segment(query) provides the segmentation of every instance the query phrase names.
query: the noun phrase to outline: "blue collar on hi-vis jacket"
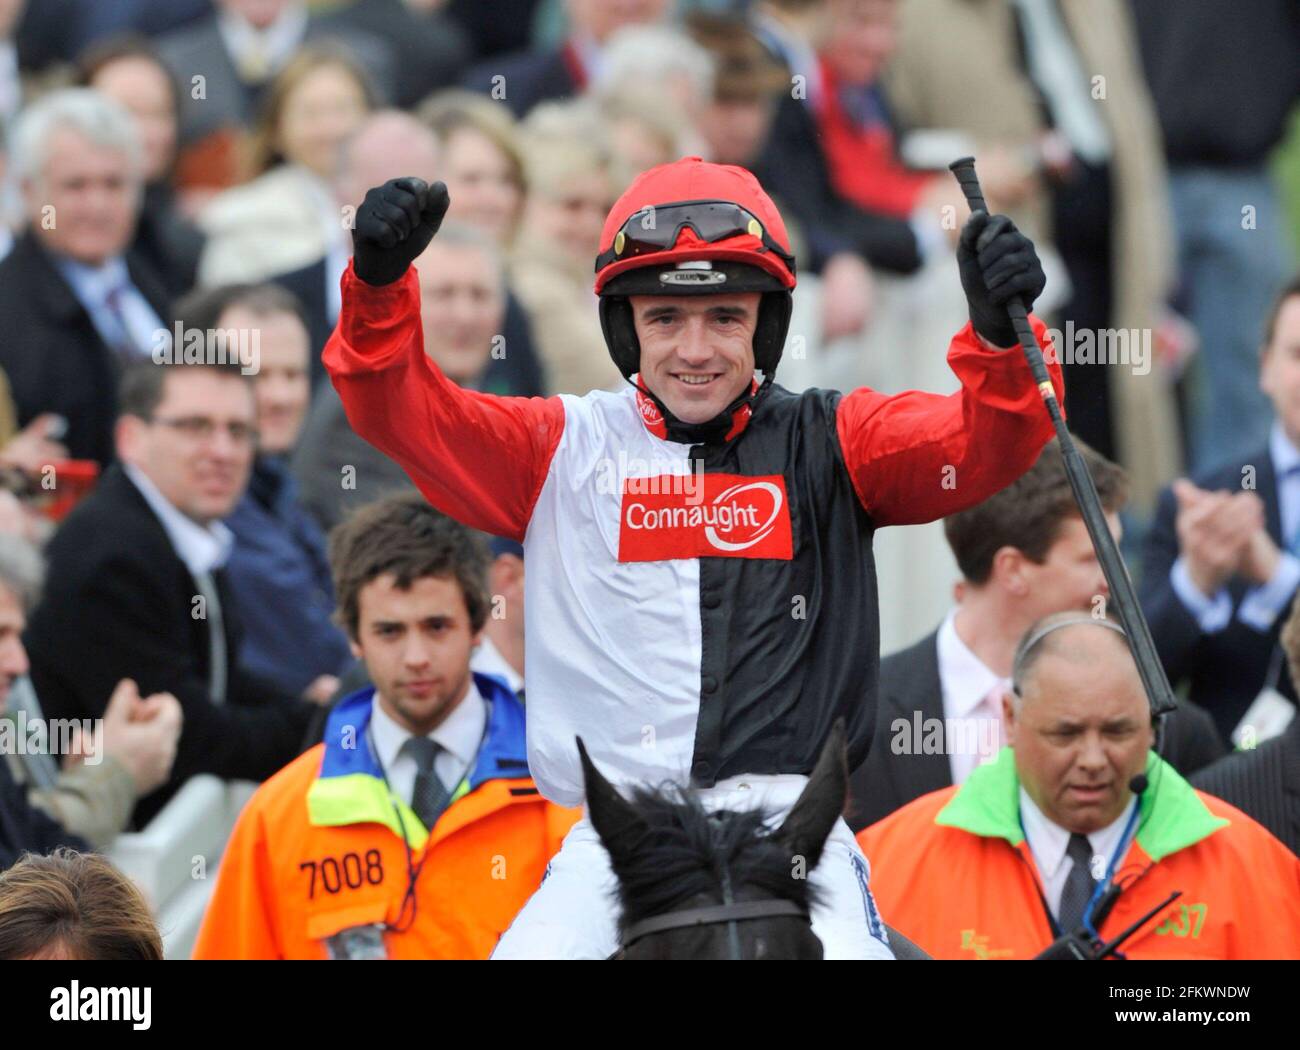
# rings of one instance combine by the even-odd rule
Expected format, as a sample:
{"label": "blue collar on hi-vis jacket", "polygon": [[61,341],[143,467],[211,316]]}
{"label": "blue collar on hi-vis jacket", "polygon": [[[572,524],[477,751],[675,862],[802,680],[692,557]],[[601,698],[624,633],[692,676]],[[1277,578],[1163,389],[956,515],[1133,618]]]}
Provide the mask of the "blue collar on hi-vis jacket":
{"label": "blue collar on hi-vis jacket", "polygon": [[[321,769],[307,794],[308,815],[312,826],[338,826],[362,823],[380,823],[400,837],[403,833],[412,848],[420,849],[430,834],[405,800],[391,796],[368,734],[375,689],[369,686],[343,699],[335,706],[326,723]],[[453,790],[452,805],[488,780],[527,777],[524,707],[512,690],[496,677],[474,673],[473,679],[489,710],[485,737],[470,773]]]}

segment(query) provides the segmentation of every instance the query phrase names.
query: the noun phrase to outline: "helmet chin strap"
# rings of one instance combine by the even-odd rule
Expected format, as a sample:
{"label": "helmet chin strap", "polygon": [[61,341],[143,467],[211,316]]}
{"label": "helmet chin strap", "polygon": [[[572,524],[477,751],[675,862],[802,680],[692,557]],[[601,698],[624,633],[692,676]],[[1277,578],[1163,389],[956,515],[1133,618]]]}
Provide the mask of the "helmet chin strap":
{"label": "helmet chin strap", "polygon": [[756,390],[752,389],[752,383],[748,383],[744,392],[712,419],[701,423],[689,423],[681,420],[673,414],[659,397],[642,382],[634,383],[636,387],[652,401],[663,417],[668,440],[685,444],[713,444],[722,442],[735,424],[734,414],[747,404],[753,410],[768,390],[773,380],[771,375],[764,373],[763,380]]}

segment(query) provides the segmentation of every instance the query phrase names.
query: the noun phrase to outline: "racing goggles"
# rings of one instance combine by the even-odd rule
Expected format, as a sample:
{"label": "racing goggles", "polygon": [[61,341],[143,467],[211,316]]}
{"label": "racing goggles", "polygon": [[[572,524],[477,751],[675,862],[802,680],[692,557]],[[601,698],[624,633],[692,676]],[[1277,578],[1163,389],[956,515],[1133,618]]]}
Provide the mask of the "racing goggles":
{"label": "racing goggles", "polygon": [[704,243],[714,243],[738,236],[749,235],[759,239],[764,247],[782,259],[793,275],[795,267],[794,258],[770,236],[760,220],[740,205],[725,201],[708,200],[679,202],[642,208],[630,216],[616,234],[612,246],[597,256],[595,270],[599,272],[611,264],[640,256],[667,251],[674,247],[683,228],[689,227]]}

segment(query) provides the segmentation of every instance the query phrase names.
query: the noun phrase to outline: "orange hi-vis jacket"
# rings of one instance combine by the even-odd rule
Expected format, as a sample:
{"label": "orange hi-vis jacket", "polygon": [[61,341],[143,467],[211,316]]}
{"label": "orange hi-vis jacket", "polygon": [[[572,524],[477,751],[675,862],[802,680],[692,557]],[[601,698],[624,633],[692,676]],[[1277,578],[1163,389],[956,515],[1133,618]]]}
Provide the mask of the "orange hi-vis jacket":
{"label": "orange hi-vis jacket", "polygon": [[487,729],[473,768],[454,791],[452,802],[429,830],[404,800],[392,796],[370,742],[369,727],[374,690],[367,688],[339,702],[327,721],[324,740],[263,784],[243,810],[227,847],[194,952],[195,958],[321,959],[338,957],[343,943],[380,945],[388,958],[485,958],[543,878],[546,866],[580,812],[556,806],[539,795],[526,767],[524,705],[496,678],[475,674],[474,681],[489,707]]}
{"label": "orange hi-vis jacket", "polygon": [[[1140,798],[1136,830],[1113,879],[1124,891],[1096,932],[1108,943],[1176,890],[1183,894],[1143,925],[1118,949],[1130,959],[1194,959],[1300,958],[1300,860],[1255,821],[1221,800],[1193,789],[1172,767],[1152,753],[1147,765],[1148,788]],[[1012,749],[1004,748],[995,761],[974,770],[963,785],[928,793],[859,833],[858,839],[871,864],[872,888],[884,920],[938,959],[1024,959],[1036,956],[1059,934],[1043,900],[1041,880],[1020,821],[1019,784]]]}

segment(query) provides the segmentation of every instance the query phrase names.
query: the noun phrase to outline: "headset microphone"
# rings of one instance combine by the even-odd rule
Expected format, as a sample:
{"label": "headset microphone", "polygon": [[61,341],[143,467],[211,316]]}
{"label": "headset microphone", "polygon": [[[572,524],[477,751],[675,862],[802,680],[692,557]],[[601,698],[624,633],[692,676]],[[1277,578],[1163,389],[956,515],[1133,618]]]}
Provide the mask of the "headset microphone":
{"label": "headset microphone", "polygon": [[1148,786],[1148,779],[1145,773],[1139,773],[1129,780],[1129,789],[1135,795],[1140,796],[1144,793]]}

